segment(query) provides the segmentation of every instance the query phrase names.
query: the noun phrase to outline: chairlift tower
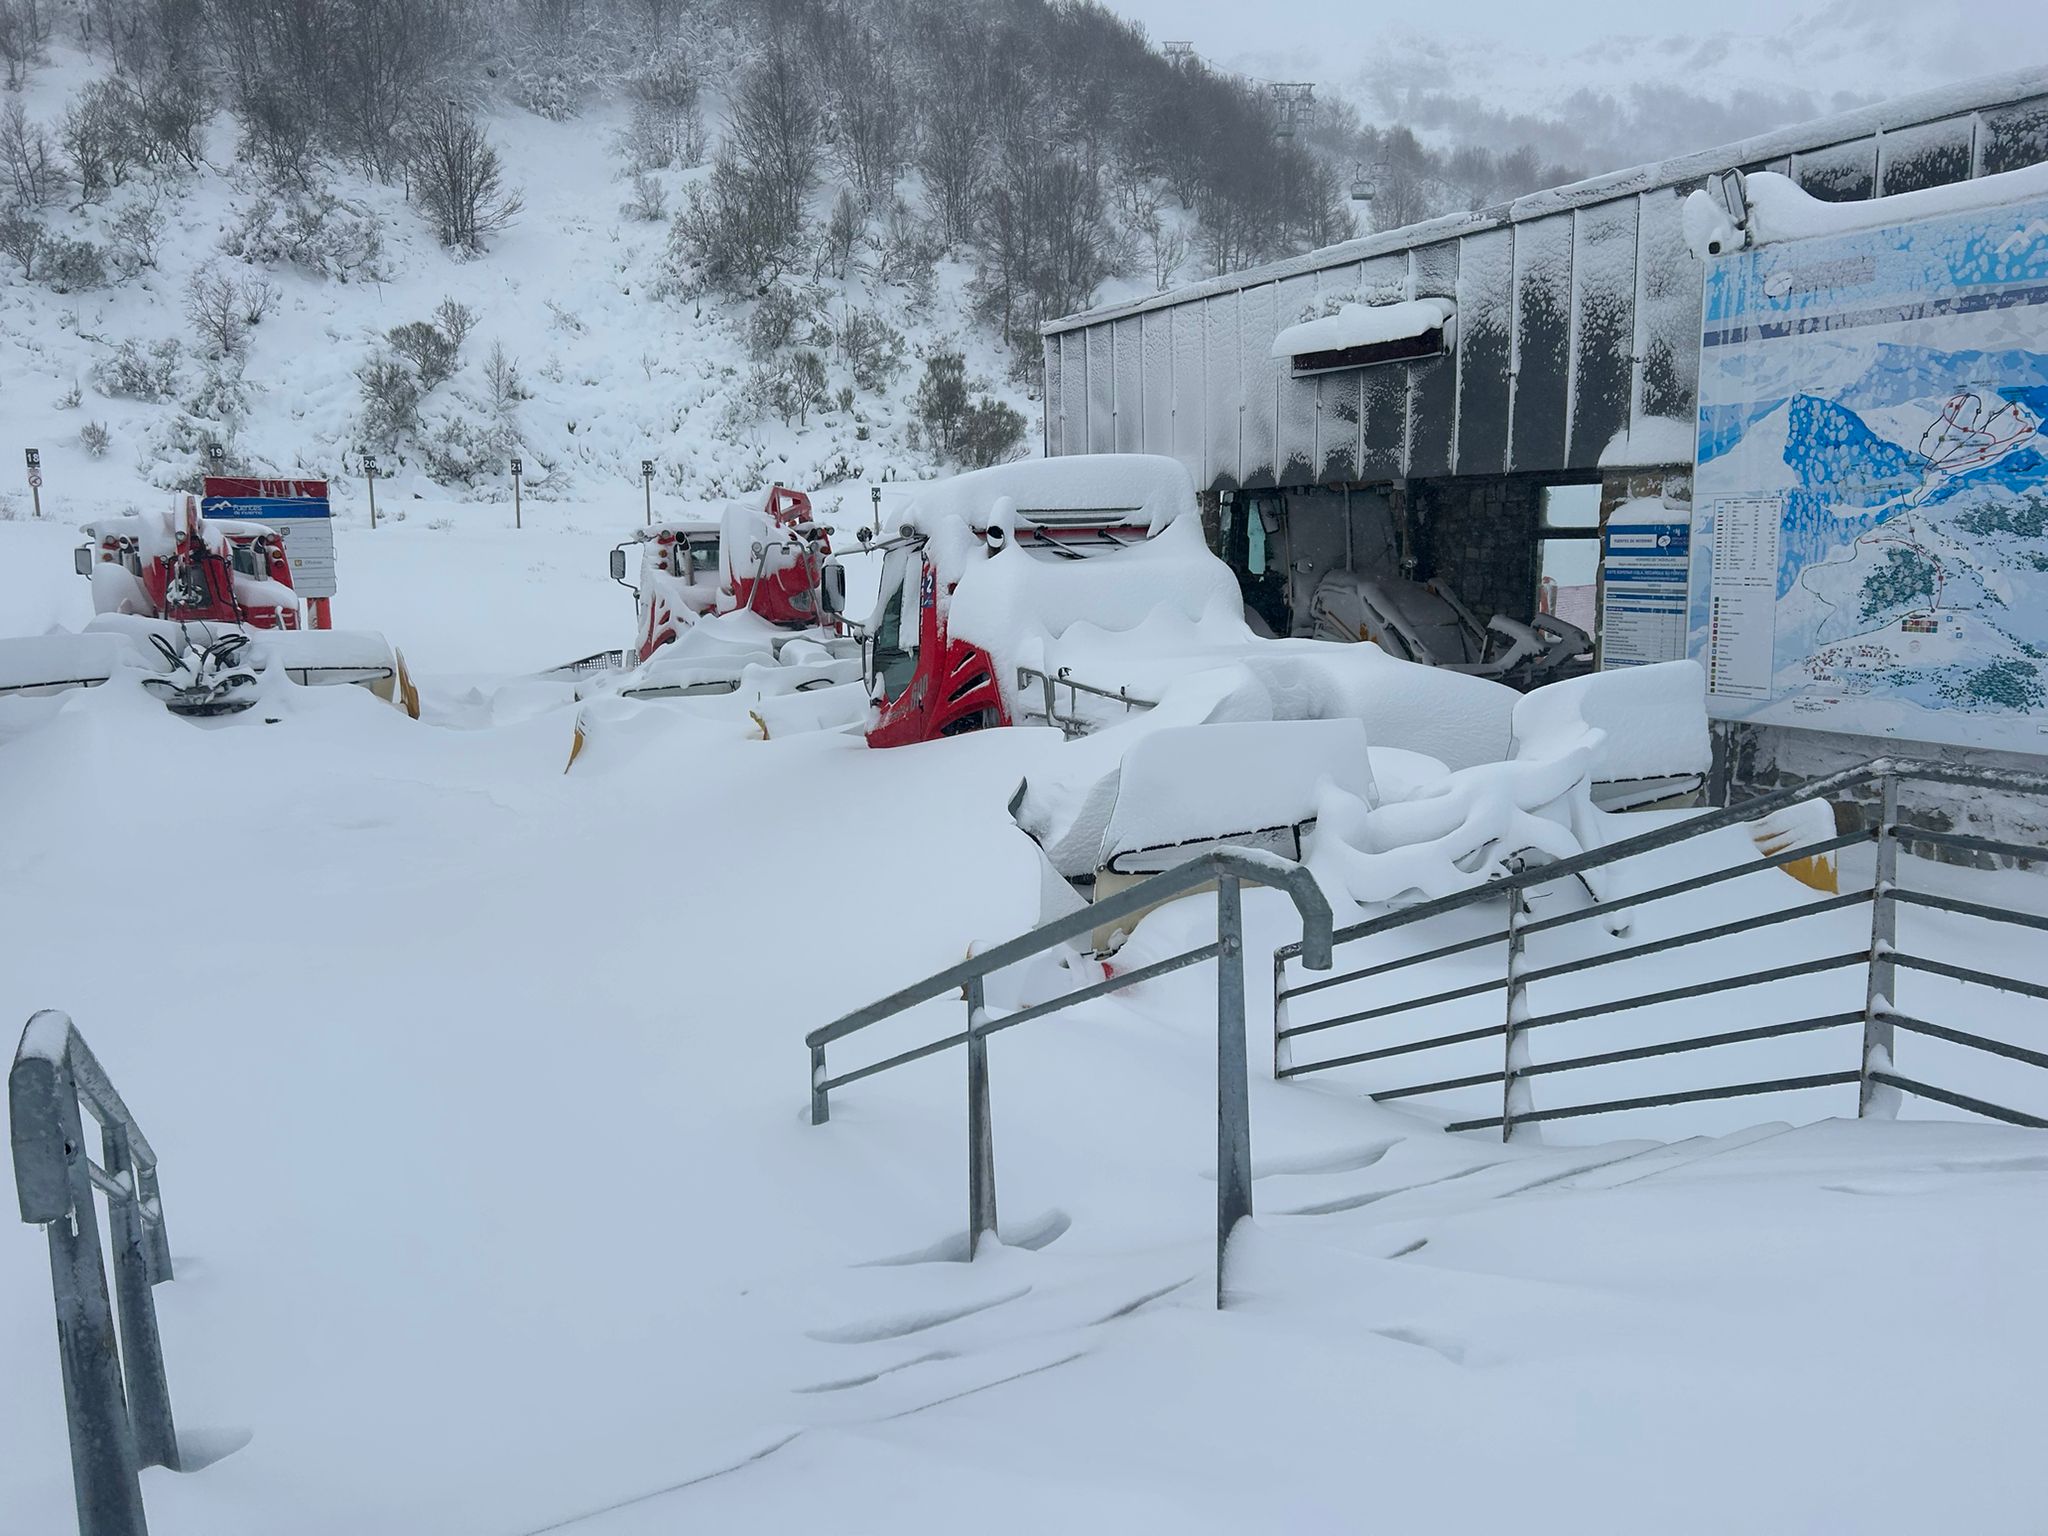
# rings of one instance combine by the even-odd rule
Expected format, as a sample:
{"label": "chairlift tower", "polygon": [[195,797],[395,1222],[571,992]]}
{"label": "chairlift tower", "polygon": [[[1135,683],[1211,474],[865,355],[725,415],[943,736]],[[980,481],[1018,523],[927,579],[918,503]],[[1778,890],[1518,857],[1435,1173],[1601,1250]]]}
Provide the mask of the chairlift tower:
{"label": "chairlift tower", "polygon": [[1162,40],[1161,45],[1162,52],[1168,61],[1177,65],[1192,60],[1194,56],[1192,40]]}

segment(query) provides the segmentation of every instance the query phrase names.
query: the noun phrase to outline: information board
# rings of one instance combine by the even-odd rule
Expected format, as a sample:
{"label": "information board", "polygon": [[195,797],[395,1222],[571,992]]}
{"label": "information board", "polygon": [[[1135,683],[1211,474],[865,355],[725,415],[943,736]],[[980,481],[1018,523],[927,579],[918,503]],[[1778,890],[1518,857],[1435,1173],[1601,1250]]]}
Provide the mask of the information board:
{"label": "information board", "polygon": [[1626,502],[1611,513],[1602,529],[1600,650],[1602,670],[1679,660],[1686,656],[1686,609],[1691,539],[1690,508],[1668,508],[1660,499]]}
{"label": "information board", "polygon": [[2036,753],[2048,751],[2048,331],[2048,199],[1955,211],[1901,225],[1766,244],[1709,261],[1705,290],[1687,645],[1707,669],[1709,713],[1724,718]]}
{"label": "information board", "polygon": [[259,522],[276,530],[284,538],[294,590],[304,599],[333,597],[337,591],[333,532],[327,482],[323,480],[276,480],[209,476],[203,480],[201,510],[207,518]]}

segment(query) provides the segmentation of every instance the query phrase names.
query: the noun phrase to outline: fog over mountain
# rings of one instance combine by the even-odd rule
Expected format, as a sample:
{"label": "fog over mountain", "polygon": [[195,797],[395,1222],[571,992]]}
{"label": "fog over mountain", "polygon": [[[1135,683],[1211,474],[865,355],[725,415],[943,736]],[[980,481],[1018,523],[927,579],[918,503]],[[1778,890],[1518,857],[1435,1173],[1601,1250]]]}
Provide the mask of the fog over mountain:
{"label": "fog over mountain", "polygon": [[1271,0],[1252,11],[1233,0],[1113,0],[1112,8],[1144,25],[1155,40],[1188,39],[1210,64],[1265,79],[1314,82],[1318,103],[1347,103],[1369,124],[1406,126],[1440,150],[1479,141],[1498,151],[1526,143],[1544,162],[1589,173],[1723,142],[1871,102],[1982,75],[2048,64],[2048,27],[2009,25],[2018,12],[1992,13],[1951,0],[1933,5],[1902,0],[1836,0],[1800,6],[1733,0],[1710,7],[1619,7],[1573,0],[1535,6],[1503,0],[1443,0],[1427,10],[1335,0]]}

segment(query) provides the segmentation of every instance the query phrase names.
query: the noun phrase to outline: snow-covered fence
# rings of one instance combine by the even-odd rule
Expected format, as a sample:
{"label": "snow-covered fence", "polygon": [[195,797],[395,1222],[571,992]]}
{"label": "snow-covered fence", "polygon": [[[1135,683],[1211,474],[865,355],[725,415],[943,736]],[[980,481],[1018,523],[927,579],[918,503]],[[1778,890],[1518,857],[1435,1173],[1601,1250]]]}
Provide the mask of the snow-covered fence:
{"label": "snow-covered fence", "polygon": [[[1272,854],[1226,849],[1192,860],[923,979],[809,1034],[812,1124],[828,1121],[830,1090],[963,1044],[966,1048],[969,1143],[969,1252],[998,1228],[986,1048],[987,1036],[1213,958],[1217,961],[1218,1012],[1217,1302],[1222,1305],[1224,1252],[1236,1223],[1252,1214],[1249,1108],[1246,1075],[1241,886],[1244,880],[1283,889],[1293,900],[1303,923],[1303,939],[1293,948],[1310,970],[1331,964],[1332,911],[1316,882],[1301,866]],[[1148,910],[1163,901],[1214,883],[1218,906],[1217,940],[1008,1012],[995,1014],[985,1005],[984,984],[992,974]],[[966,1002],[966,1025],[961,1031],[833,1076],[827,1070],[826,1047],[918,1005],[956,991]]]}
{"label": "snow-covered fence", "polygon": [[[1899,1010],[1898,974],[1905,970],[2048,1003],[2048,985],[1998,970],[1987,957],[2013,951],[1965,944],[1943,960],[1899,948],[1899,909],[1910,905],[1977,922],[2048,932],[2048,916],[2011,907],[1992,894],[1981,900],[1900,885],[1898,857],[1901,846],[2031,865],[2048,862],[2048,847],[1919,827],[1902,818],[1901,789],[1917,783],[1942,784],[2048,800],[2048,777],[1879,761],[1677,823],[1567,859],[1518,866],[1500,881],[1370,918],[1334,932],[1337,947],[1387,952],[1384,936],[1434,919],[1452,923],[1505,896],[1505,921],[1430,948],[1396,943],[1390,956],[1306,981],[1289,976],[1303,946],[1285,945],[1275,952],[1274,1070],[1283,1079],[1341,1068],[1369,1068],[1372,1077],[1411,1056],[1456,1062],[1447,1075],[1372,1087],[1376,1101],[1448,1096],[1499,1085],[1499,1113],[1451,1120],[1447,1130],[1513,1130],[1539,1122],[1773,1093],[1857,1085],[1859,1115],[1890,1116],[1903,1093],[2015,1125],[2048,1128],[2040,1114],[1898,1072],[1894,1042],[1901,1031],[1963,1049],[1959,1061],[1988,1057],[2048,1069],[2048,1053]],[[1816,865],[1842,849],[1867,842],[1876,846],[1872,886],[1758,912],[1531,967],[1528,940],[1599,919],[1616,935],[1627,932],[1629,913],[1776,866]],[[1531,908],[1531,895],[1575,882],[1586,891],[1619,887],[1587,876],[1818,800],[1870,787],[1879,788],[1878,815],[1869,825],[1543,916]],[[1718,1078],[1661,1091],[1538,1107],[1531,1096],[1532,1079],[1846,1028],[1860,1030],[1861,1052],[1842,1067],[1733,1082]],[[1869,911],[1867,944],[1724,975],[1538,1012],[1528,1002],[1531,985],[1651,960],[1672,981],[1691,971],[1690,952],[1718,940],[1761,935],[1782,924],[1860,908]],[[1680,1018],[1699,999],[1861,968],[1866,979],[1860,1006],[1667,1039],[1655,1028],[1660,1013]],[[1582,1055],[1536,1060],[1528,1047],[1534,1030],[1634,1013],[1633,1043]],[[1505,950],[1499,971],[1426,995],[1381,1002],[1388,979],[1414,967],[1460,960],[1495,947]],[[1505,999],[1490,1021],[1417,1037],[1396,1032],[1403,1020],[1441,1030],[1444,1010],[1496,993]],[[1295,1041],[1364,1025],[1376,1026],[1360,1048],[1297,1062]],[[1499,1065],[1474,1073],[1468,1047],[1500,1041]],[[1303,1018],[1311,999],[1340,1011]],[[1950,933],[1927,947],[1958,943]]]}
{"label": "snow-covered fence", "polygon": [[[25,1027],[8,1078],[12,1154],[22,1219],[44,1227],[48,1236],[80,1536],[146,1536],[138,1469],[149,1464],[177,1468],[179,1459],[151,1287],[173,1277],[153,1148],[68,1015],[42,1010]],[[120,1324],[118,1337],[102,1259],[95,1191],[106,1195]],[[94,1163],[85,1149],[82,1109],[99,1123],[103,1163]]]}

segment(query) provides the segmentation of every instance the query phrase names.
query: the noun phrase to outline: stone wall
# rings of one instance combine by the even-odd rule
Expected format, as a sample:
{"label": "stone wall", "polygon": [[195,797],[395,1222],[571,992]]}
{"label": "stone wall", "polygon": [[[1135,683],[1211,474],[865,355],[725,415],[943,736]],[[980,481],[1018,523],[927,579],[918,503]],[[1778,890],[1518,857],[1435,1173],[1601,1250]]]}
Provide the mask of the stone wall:
{"label": "stone wall", "polygon": [[1436,578],[1453,589],[1483,622],[1495,613],[1526,621],[1534,612],[1540,569],[1541,486],[1533,480],[1511,477],[1463,477],[1444,480],[1416,480],[1408,483],[1408,498],[1420,579]]}

